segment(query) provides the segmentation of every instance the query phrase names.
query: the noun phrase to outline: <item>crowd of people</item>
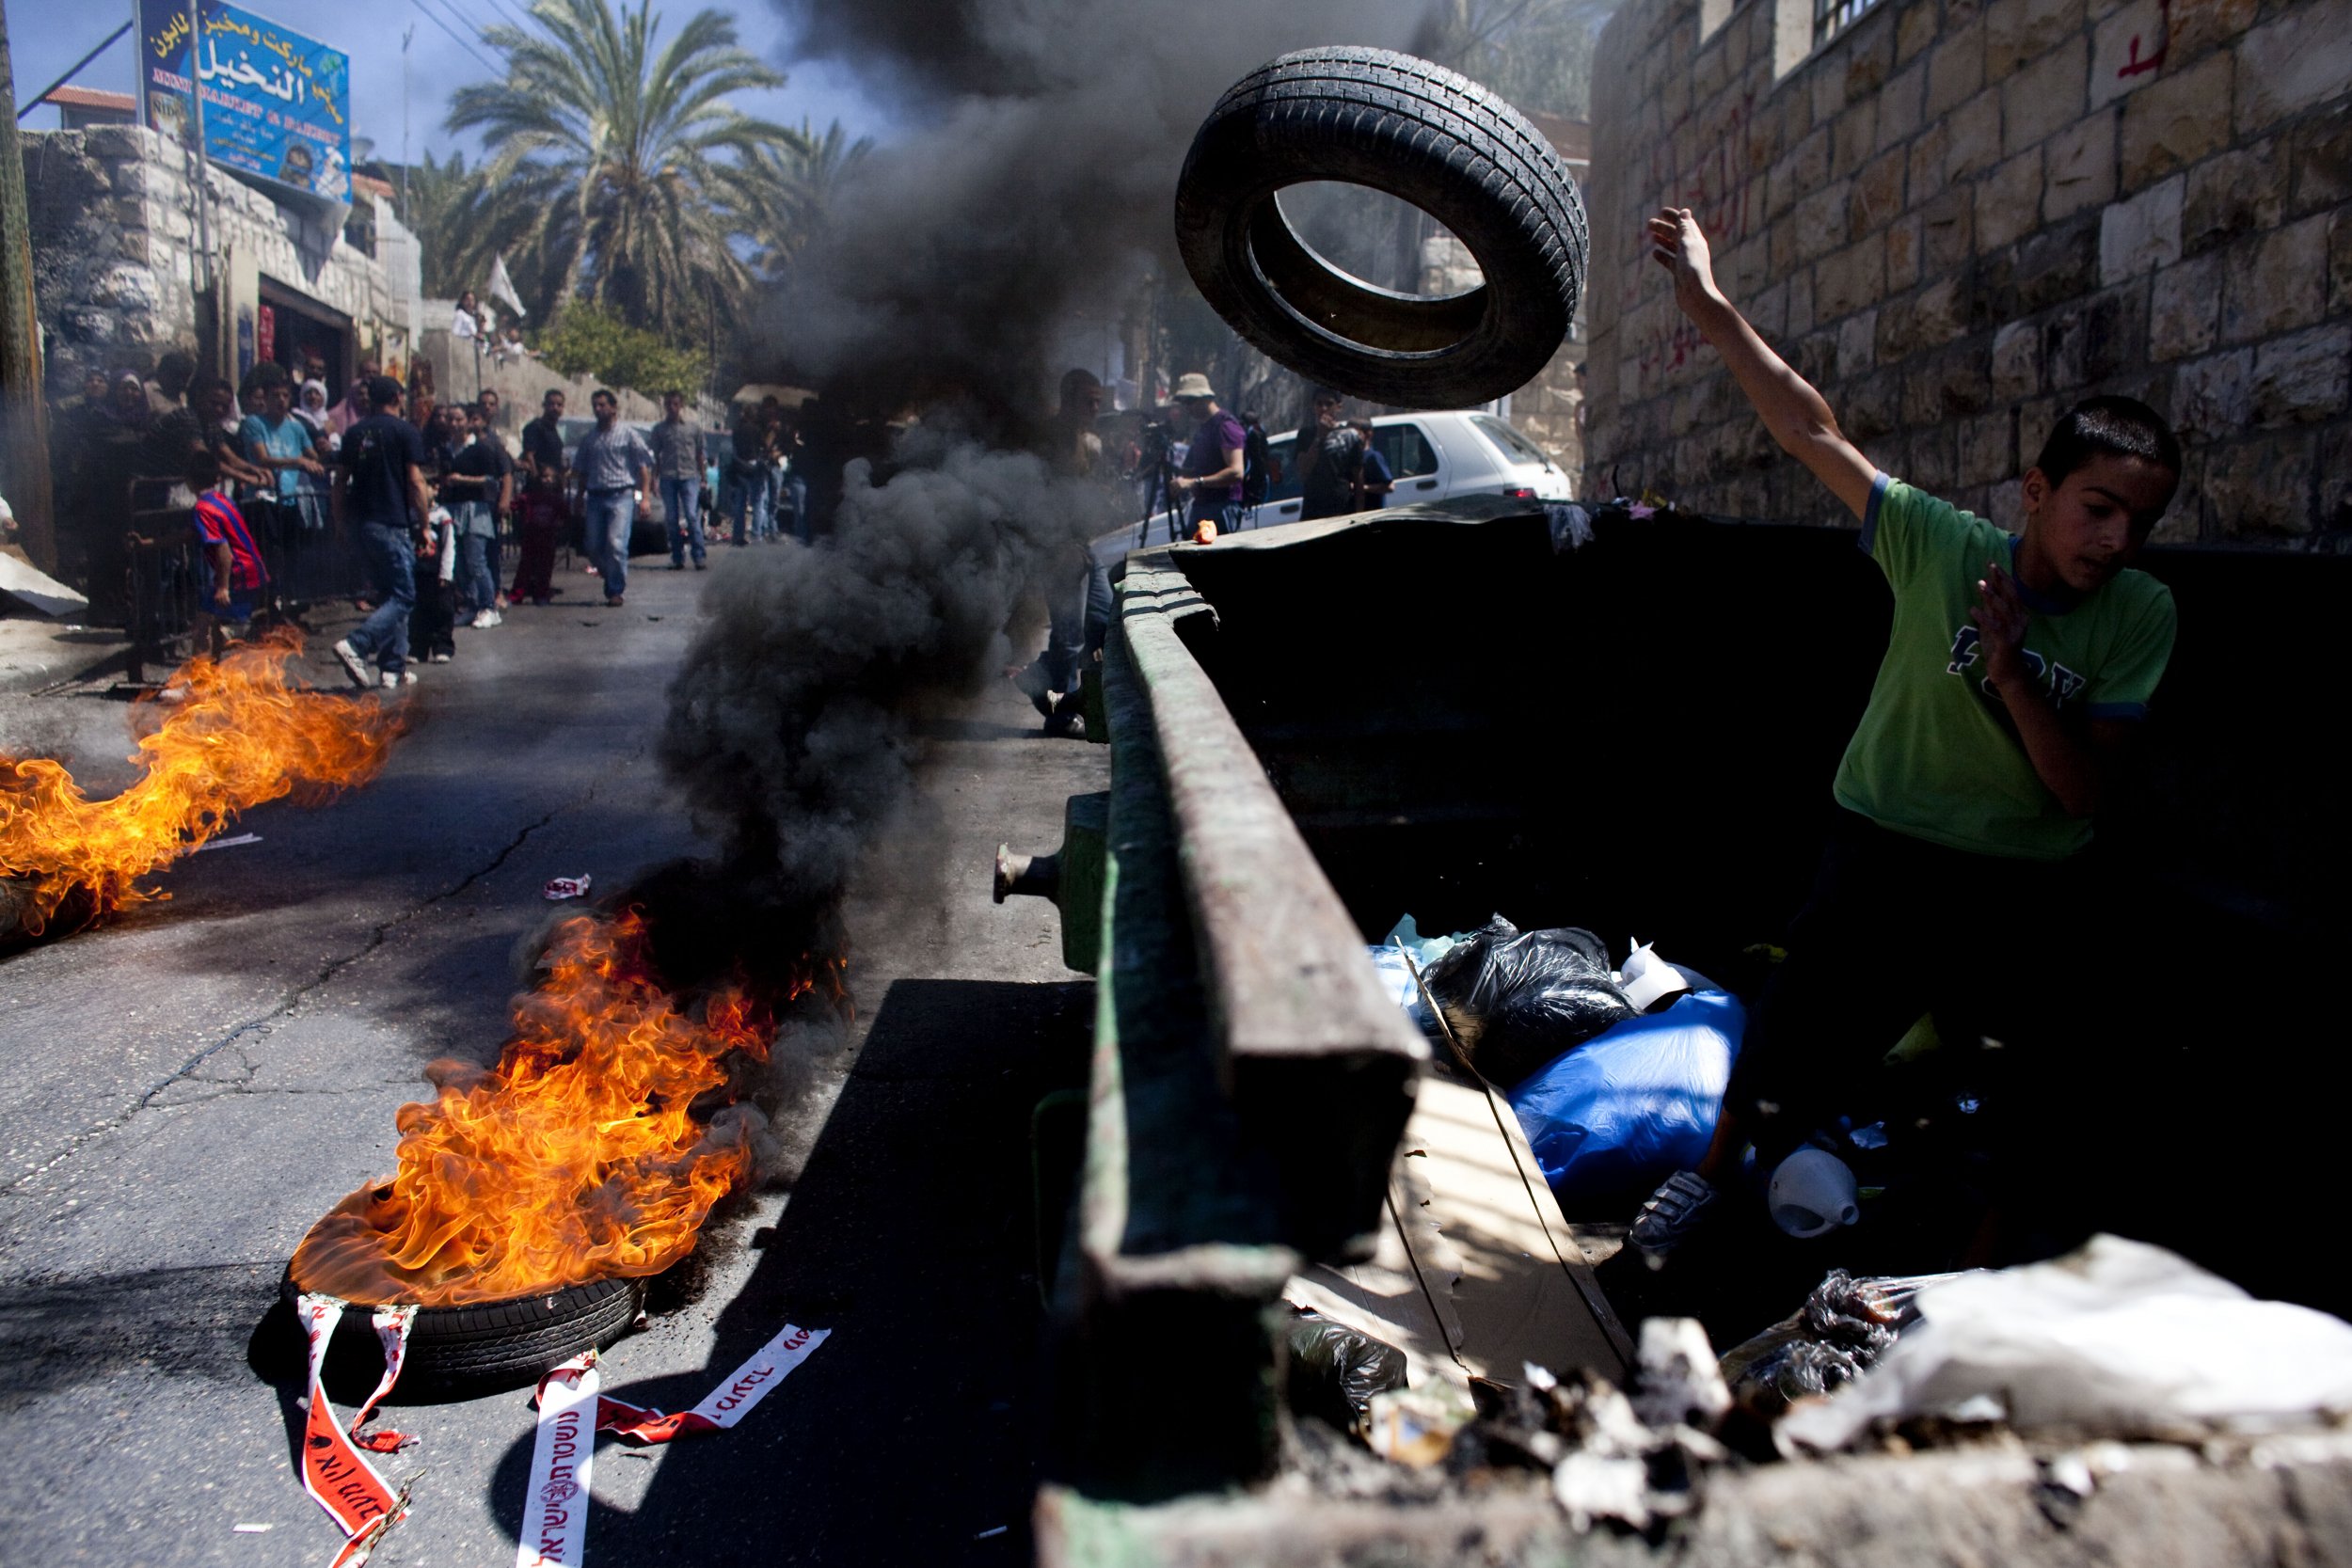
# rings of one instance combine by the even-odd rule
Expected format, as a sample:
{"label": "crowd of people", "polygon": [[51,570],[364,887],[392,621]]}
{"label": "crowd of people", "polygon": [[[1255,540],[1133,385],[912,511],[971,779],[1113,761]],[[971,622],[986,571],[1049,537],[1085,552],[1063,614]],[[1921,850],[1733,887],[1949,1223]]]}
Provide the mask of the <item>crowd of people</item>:
{"label": "crowd of people", "polygon": [[[651,426],[622,424],[612,393],[593,394],[594,427],[566,440],[566,393],[556,388],[510,441],[499,392],[485,388],[475,403],[442,403],[425,375],[405,387],[367,358],[336,398],[318,365],[257,364],[239,385],[197,372],[192,356],[172,352],[149,373],[93,374],[58,411],[60,492],[81,559],[69,563],[105,610],[119,610],[130,539],[144,517],[191,527],[202,636],[216,644],[258,613],[287,612],[356,589],[368,619],[336,649],[355,681],[394,689],[415,680],[414,665],[454,658],[459,629],[494,629],[514,604],[548,605],[559,593],[553,563],[571,527],[608,607],[626,603],[630,545],[642,508],[660,519],[673,570],[706,569],[710,546],[812,537],[812,518],[839,486],[815,497],[826,426],[816,402],[787,411],[773,395],[740,408],[728,429],[706,429],[675,390]],[[1228,413],[1203,373],[1180,376],[1153,439],[1104,452],[1103,385],[1082,370],[1065,377],[1044,453],[1057,471],[1131,484],[1146,505],[1199,541],[1245,528],[1284,473],[1257,419]],[[1377,507],[1393,483],[1365,421],[1346,421],[1340,394],[1319,390],[1294,457],[1306,518]],[[1070,590],[1055,594],[1056,625],[1037,699],[1053,726],[1068,728],[1090,602],[1102,597],[1090,564],[1074,562]],[[486,336],[489,319],[461,299],[457,312]]]}
{"label": "crowd of people", "polygon": [[[237,383],[198,372],[194,356],[174,350],[151,367],[90,372],[76,393],[54,405],[52,427],[63,572],[88,586],[97,619],[152,618],[170,580],[193,579],[193,642],[218,647],[258,615],[291,616],[329,598],[356,595],[369,619],[346,641],[355,679],[395,688],[415,680],[413,665],[453,658],[458,630],[498,627],[511,605],[552,603],[557,553],[572,528],[609,606],[623,604],[640,499],[667,528],[673,567],[703,569],[709,543],[731,528],[733,545],[811,535],[799,419],[771,396],[714,435],[691,418],[675,391],[649,430],[622,425],[612,393],[593,396],[594,427],[566,440],[564,392],[548,391],[539,414],[510,438],[499,392],[485,388],[474,403],[441,402],[423,371],[406,387],[366,357],[338,398],[328,391],[323,363],[258,363]],[[193,544],[185,567],[172,565],[181,538]],[[141,570],[149,603],[135,610]],[[159,546],[135,563],[133,550]]]}

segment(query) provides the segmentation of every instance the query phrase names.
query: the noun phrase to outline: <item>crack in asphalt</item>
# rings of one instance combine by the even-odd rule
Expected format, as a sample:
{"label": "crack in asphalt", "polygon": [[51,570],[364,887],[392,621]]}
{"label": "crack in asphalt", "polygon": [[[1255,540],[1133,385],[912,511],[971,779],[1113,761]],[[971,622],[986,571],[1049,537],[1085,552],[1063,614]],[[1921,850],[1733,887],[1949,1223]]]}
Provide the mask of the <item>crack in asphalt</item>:
{"label": "crack in asphalt", "polygon": [[275,1023],[295,1013],[304,1001],[329,984],[346,969],[381,948],[395,931],[437,904],[453,899],[502,866],[531,837],[566,812],[592,800],[597,790],[592,785],[576,798],[559,804],[523,828],[489,860],[452,885],[377,923],[358,946],[326,962],[313,976],[284,994],[272,1009],[240,1022],[216,1040],[193,1053],[178,1069],[148,1088],[124,1110],[75,1135],[54,1157],[0,1183],[0,1196],[13,1196],[19,1188],[67,1162],[90,1142],[131,1122],[141,1112],[154,1107],[174,1085],[189,1081],[215,1086],[216,1092],[169,1101],[165,1108],[195,1104],[240,1093],[324,1093],[355,1092],[381,1085],[358,1085],[352,1089],[254,1089],[246,1086],[259,1066],[241,1050],[234,1051],[245,1069],[243,1078],[206,1078],[199,1071],[216,1055],[238,1047],[243,1040],[266,1037]]}

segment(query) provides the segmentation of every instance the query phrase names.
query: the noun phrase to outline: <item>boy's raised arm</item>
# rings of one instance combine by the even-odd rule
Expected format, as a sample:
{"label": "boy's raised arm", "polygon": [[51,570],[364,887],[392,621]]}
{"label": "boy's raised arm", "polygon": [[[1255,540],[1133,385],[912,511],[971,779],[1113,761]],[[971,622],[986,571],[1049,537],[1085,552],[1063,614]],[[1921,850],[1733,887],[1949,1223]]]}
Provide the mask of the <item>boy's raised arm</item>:
{"label": "boy's raised arm", "polygon": [[1779,445],[1814,473],[1858,517],[1865,515],[1877,469],[1844,436],[1823,397],[1770,347],[1725,297],[1713,278],[1708,245],[1689,209],[1666,208],[1647,222],[1653,258],[1672,274],[1677,303],[1721,356]]}

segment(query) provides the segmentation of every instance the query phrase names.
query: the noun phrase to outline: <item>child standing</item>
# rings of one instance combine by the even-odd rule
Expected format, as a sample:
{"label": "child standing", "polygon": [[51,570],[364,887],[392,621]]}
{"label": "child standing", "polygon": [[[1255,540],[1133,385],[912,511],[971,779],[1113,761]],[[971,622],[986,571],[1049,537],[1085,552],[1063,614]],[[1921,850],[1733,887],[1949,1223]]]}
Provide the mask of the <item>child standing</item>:
{"label": "child standing", "polygon": [[241,511],[223,488],[220,464],[213,452],[200,447],[190,453],[184,480],[198,498],[190,517],[197,548],[200,592],[194,629],[199,648],[216,657],[224,651],[232,626],[240,636],[247,626],[271,577]]}
{"label": "child standing", "polygon": [[2062,416],[2021,485],[2026,529],[2018,537],[1881,471],[1844,436],[1823,397],[1768,347],[1715,284],[1707,241],[1688,210],[1666,209],[1647,224],[1654,259],[1673,275],[1677,304],[1718,352],[1773,437],[1861,520],[1860,546],[1883,570],[1896,597],[1892,632],[1870,698],[1833,784],[1838,816],[1787,956],[1755,1008],[1710,1148],[1697,1170],[1676,1173],[1642,1209],[1631,1238],[1655,1265],[1695,1227],[1751,1140],[1766,1171],[1840,1113],[1856,1110],[1883,1054],[1922,1013],[1949,1006],[2042,1071],[2056,1066],[2049,1024],[2083,977],[2065,958],[2081,893],[2076,861],[2173,648],[2176,621],[2170,591],[2129,566],[2178,488],[2180,446],[2159,415],[2131,398],[2094,397]]}

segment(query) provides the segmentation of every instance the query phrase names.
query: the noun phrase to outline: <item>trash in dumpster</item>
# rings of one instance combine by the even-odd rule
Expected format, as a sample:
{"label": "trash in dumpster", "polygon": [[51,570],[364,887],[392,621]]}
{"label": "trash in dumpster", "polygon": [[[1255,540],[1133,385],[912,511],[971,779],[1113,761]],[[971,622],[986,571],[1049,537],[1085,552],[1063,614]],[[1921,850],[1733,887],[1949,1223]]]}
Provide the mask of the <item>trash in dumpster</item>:
{"label": "trash in dumpster", "polygon": [[1768,1185],[1767,1207],[1775,1224],[1787,1234],[1801,1239],[1817,1237],[1837,1227],[1856,1224],[1860,1217],[1858,1183],[1852,1171],[1836,1154],[1809,1146],[1793,1151],[1775,1168]]}
{"label": "trash in dumpster", "polygon": [[1922,1288],[1959,1276],[1947,1274],[1856,1279],[1843,1270],[1832,1270],[1795,1313],[1736,1346],[1723,1355],[1720,1370],[1738,1407],[1766,1421],[1777,1419],[1799,1399],[1822,1395],[1851,1383],[1883,1355],[1904,1330],[1918,1321],[1915,1302]]}
{"label": "trash in dumpster", "polygon": [[1320,1417],[1334,1426],[1361,1434],[1368,1431],[1373,1400],[1379,1393],[1406,1386],[1406,1357],[1401,1350],[1312,1311],[1300,1309],[1290,1323],[1287,1343],[1286,1396],[1294,1412]]}
{"label": "trash in dumpster", "polygon": [[1913,1305],[1919,1321],[1869,1370],[1830,1399],[1791,1408],[1775,1433],[1784,1452],[1826,1452],[1847,1447],[1877,1428],[1914,1419],[2000,1420],[2017,1432],[2194,1441],[2216,1431],[2264,1432],[2352,1415],[2352,1324],[2309,1307],[2262,1299],[2160,1247],[2103,1234],[2060,1259],[1928,1282]]}
{"label": "trash in dumpster", "polygon": [[1589,931],[1572,927],[1523,932],[1498,914],[1482,928],[1429,967],[1423,978],[1456,1038],[1483,1077],[1500,1085],[1517,1085],[1548,1062],[1636,1013],[1616,982],[1605,944]]}
{"label": "trash in dumpster", "polygon": [[1562,1377],[1531,1363],[1514,1386],[1490,1386],[1479,1418],[1458,1433],[1446,1461],[1456,1476],[1482,1469],[1549,1468],[1554,1498],[1579,1532],[1606,1518],[1641,1530],[1657,1519],[1681,1516],[1696,1506],[1703,1471],[1733,1459],[1710,1430],[1730,1406],[1703,1328],[1692,1320],[1654,1319],[1645,1323],[1634,1396],[1589,1370]]}
{"label": "trash in dumpster", "polygon": [[1615,1198],[1640,1196],[1676,1170],[1695,1167],[1708,1146],[1744,1030],[1745,1011],[1732,995],[1712,989],[1681,994],[1663,1011],[1628,1018],[1541,1067],[1506,1095],[1549,1185],[1565,1203],[1574,1199],[1588,1212]]}
{"label": "trash in dumpster", "polygon": [[1475,1401],[1464,1385],[1439,1380],[1419,1388],[1392,1388],[1376,1393],[1369,1402],[1365,1437],[1373,1451],[1392,1462],[1417,1467],[1436,1465],[1450,1457],[1456,1436],[1478,1414]]}

